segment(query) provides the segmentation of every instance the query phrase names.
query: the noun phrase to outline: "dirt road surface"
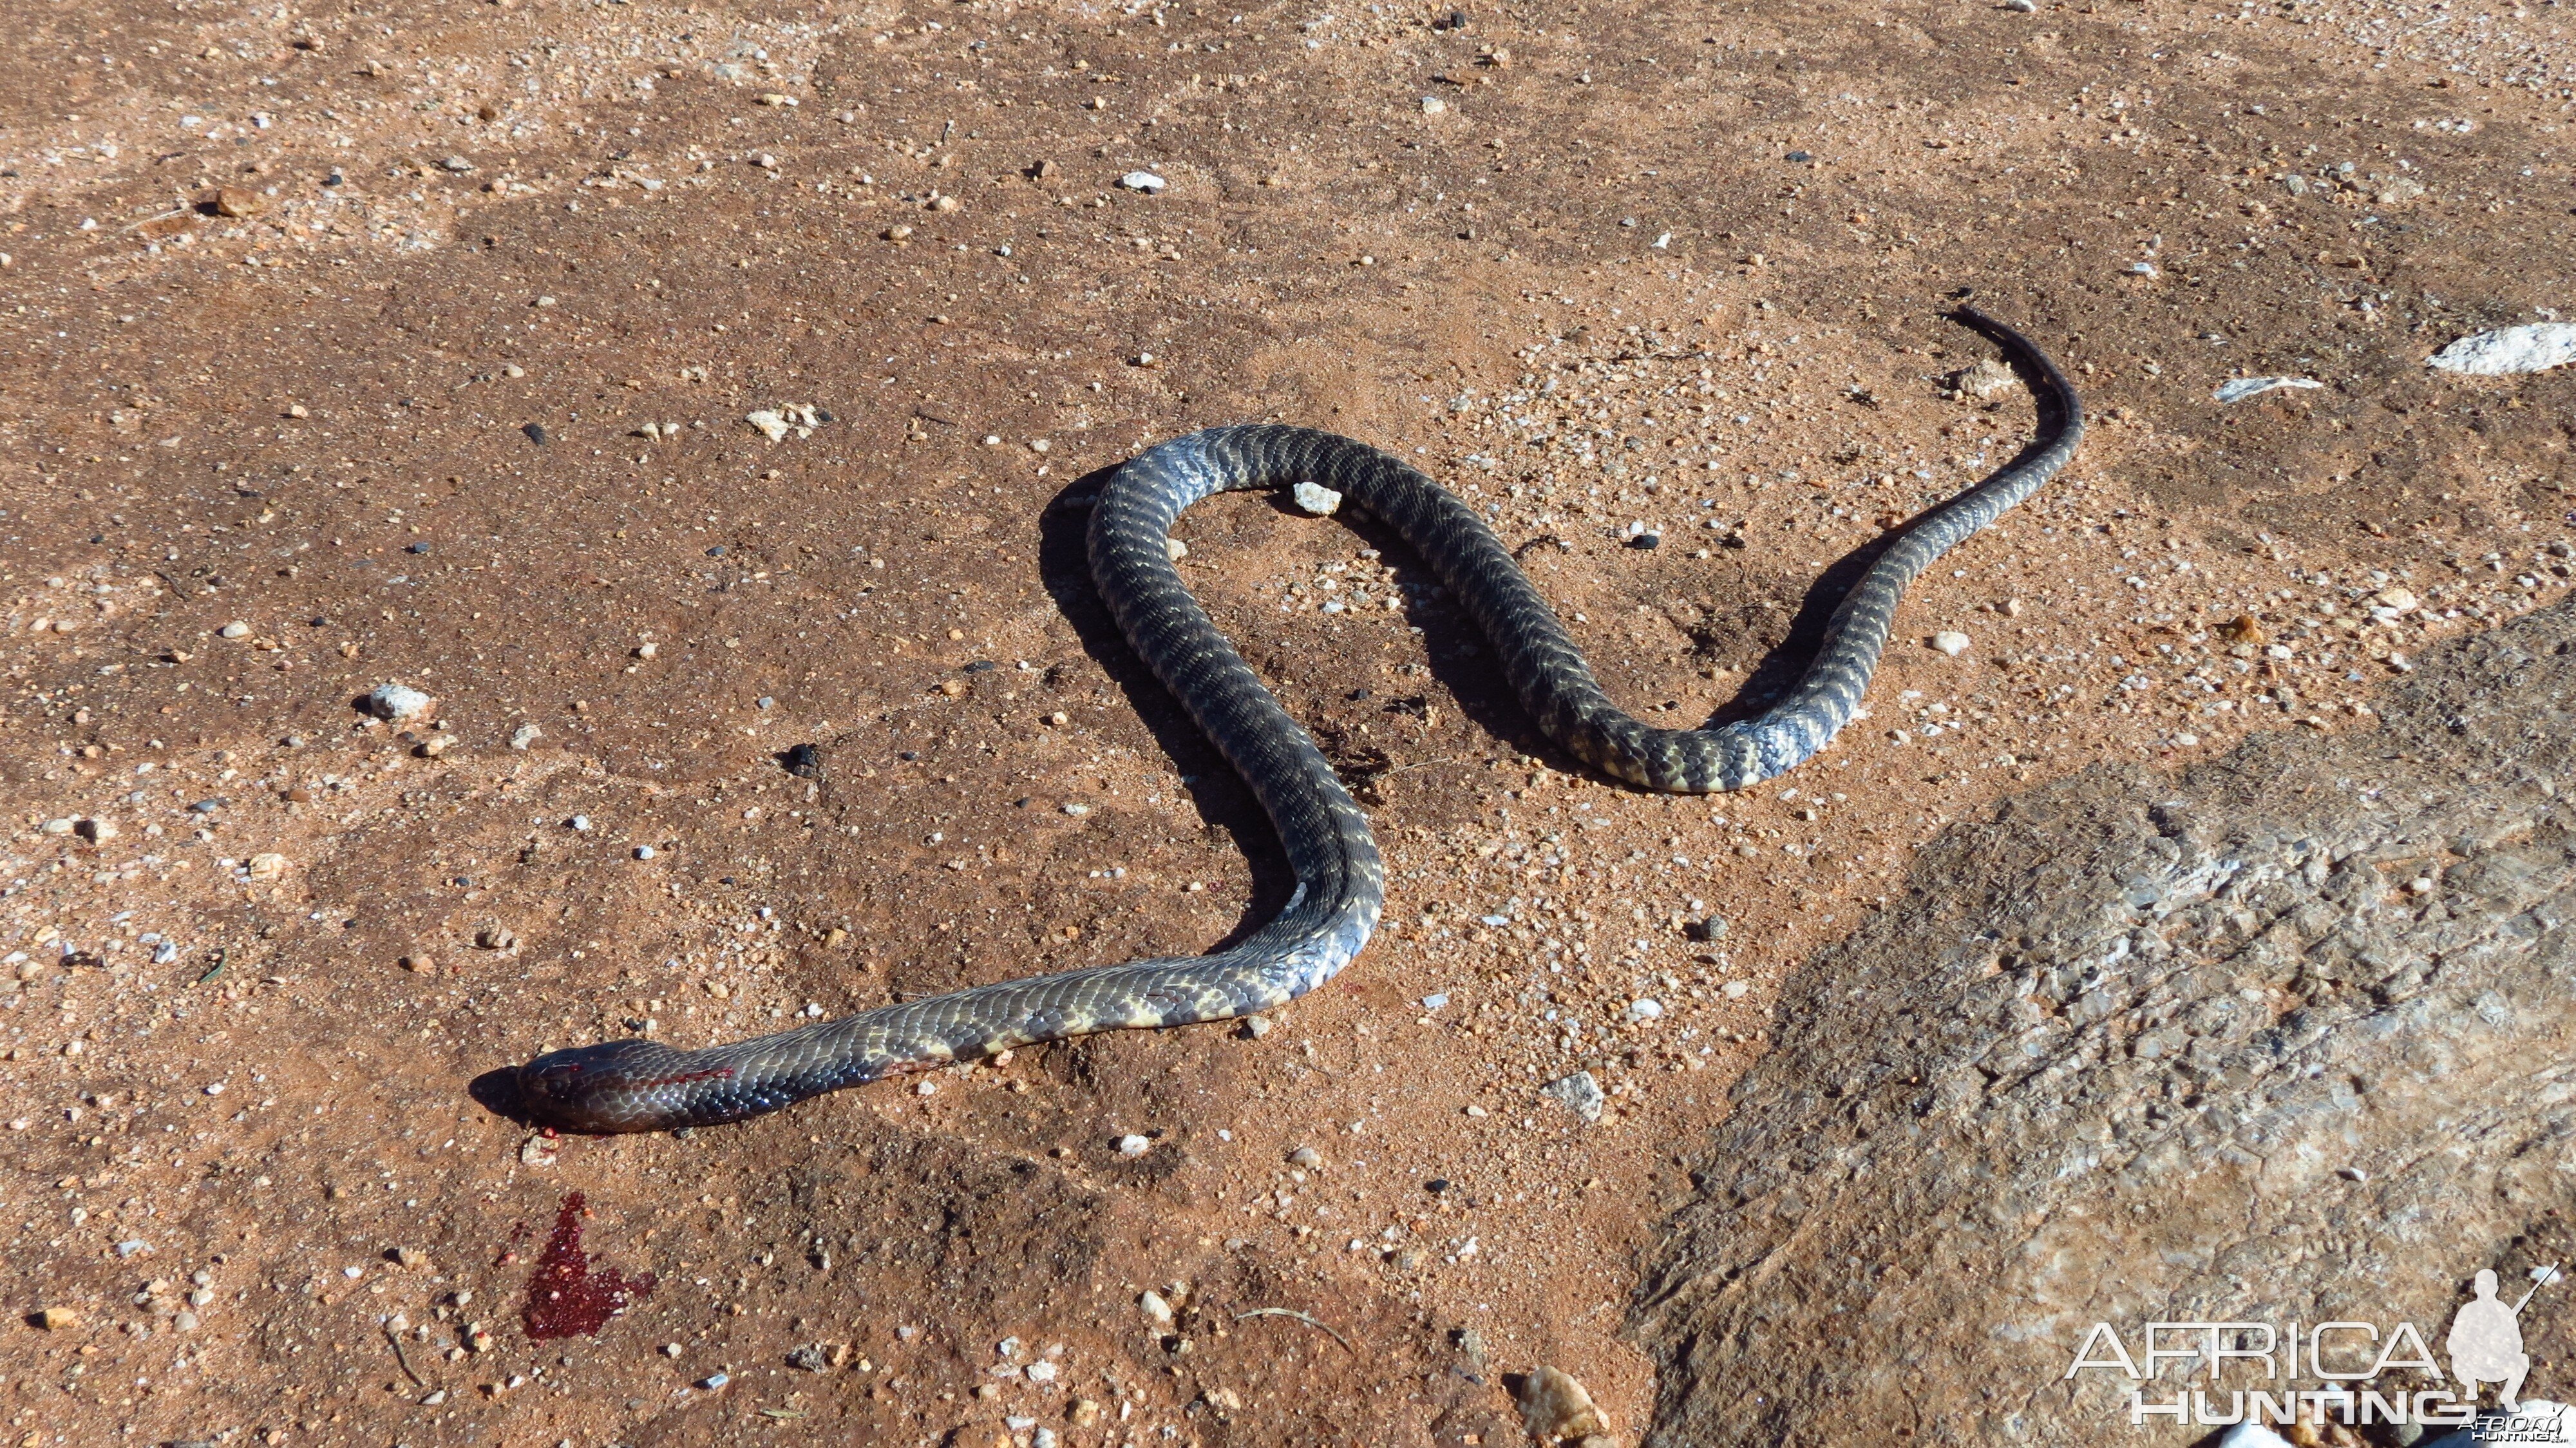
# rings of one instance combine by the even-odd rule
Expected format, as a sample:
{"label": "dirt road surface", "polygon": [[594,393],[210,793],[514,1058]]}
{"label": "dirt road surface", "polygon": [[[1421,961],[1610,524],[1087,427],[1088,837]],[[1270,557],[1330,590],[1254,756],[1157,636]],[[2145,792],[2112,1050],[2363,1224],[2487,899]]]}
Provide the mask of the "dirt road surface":
{"label": "dirt road surface", "polygon": [[[298,4],[35,0],[0,51],[0,702],[9,832],[0,859],[0,1194],[10,1443],[1505,1445],[1522,1434],[1503,1379],[1544,1362],[1581,1378],[1630,1442],[1649,1431],[1657,1371],[1628,1334],[1636,1279],[1800,962],[1906,894],[1916,847],[2010,793],[2103,763],[2175,768],[2265,730],[2361,730],[2409,654],[2565,593],[2574,374],[2461,379],[2424,364],[2456,337],[2569,309],[2576,20],[2558,3],[1533,6]],[[1483,507],[1631,708],[1676,724],[1780,686],[1871,539],[2012,455],[2032,409],[1939,308],[1965,287],[2071,368],[2096,421],[2073,469],[1915,586],[1861,721],[1798,773],[1742,797],[1653,798],[1580,772],[1499,691],[1472,630],[1391,539],[1243,496],[1193,510],[1183,573],[1254,665],[1364,789],[1392,874],[1386,929],[1346,976],[1271,1022],[1067,1042],[688,1135],[547,1141],[477,1102],[469,1083],[546,1048],[638,1032],[696,1045],[919,993],[1216,942],[1276,903],[1278,856],[1248,795],[1123,649],[1089,589],[1079,539],[1097,473],[1151,442],[1219,421],[1282,418],[1395,447]],[[434,715],[395,725],[355,706],[388,681],[435,696]],[[1540,1088],[1582,1071],[1606,1094],[1596,1123]],[[2222,406],[2220,382],[2276,374],[2318,382]]]}

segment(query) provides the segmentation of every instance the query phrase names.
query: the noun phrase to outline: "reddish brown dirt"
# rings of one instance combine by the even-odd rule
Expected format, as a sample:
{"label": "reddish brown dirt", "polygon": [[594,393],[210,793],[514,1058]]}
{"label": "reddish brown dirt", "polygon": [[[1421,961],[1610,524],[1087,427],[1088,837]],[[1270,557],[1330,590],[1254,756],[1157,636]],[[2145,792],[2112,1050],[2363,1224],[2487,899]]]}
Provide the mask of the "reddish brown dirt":
{"label": "reddish brown dirt", "polygon": [[[1636,1262],[1765,1032],[1781,974],[1868,912],[1904,903],[1914,847],[2019,786],[2107,760],[2199,758],[2259,728],[2368,728],[2372,690],[2421,645],[2563,591],[2571,379],[2447,380],[2422,361],[2453,336],[2568,307],[2570,21],[2559,5],[1568,7],[1419,7],[353,5],[337,10],[63,0],[20,9],[0,63],[0,603],[5,601],[7,1300],[31,1319],[0,1357],[12,1442],[658,1443],[813,1435],[882,1443],[1504,1444],[1517,1438],[1501,1375],[1552,1362],[1640,1432],[1653,1372],[1621,1335]],[[1870,538],[2018,447],[2029,406],[1941,385],[1988,350],[1936,312],[1962,286],[2074,368],[2098,425],[2068,476],[1917,585],[1863,722],[1795,775],[1741,798],[1658,799],[1589,778],[1538,737],[1396,544],[1241,497],[1190,514],[1186,574],[1251,662],[1369,788],[1392,875],[1387,929],[1356,966],[1256,1040],[1223,1027],[1086,1039],[681,1137],[537,1142],[468,1095],[474,1078],[546,1048],[644,1029],[692,1045],[921,992],[1216,942],[1277,900],[1280,870],[1250,799],[1125,652],[1088,590],[1079,537],[1090,478],[1146,443],[1216,421],[1280,417],[1399,447],[1491,509],[1622,700],[1677,723],[1780,681]],[[590,1336],[531,1342],[514,1320],[537,1230],[579,1190],[590,1251],[661,1286]],[[373,723],[352,701],[396,679],[437,695],[439,729]],[[1595,1126],[1535,1090],[1583,1068],[1611,1093]],[[2277,371],[2327,384],[2221,409],[2217,381]],[[744,418],[792,404],[831,418],[771,441]],[[813,742],[822,778],[786,773],[779,752]]]}

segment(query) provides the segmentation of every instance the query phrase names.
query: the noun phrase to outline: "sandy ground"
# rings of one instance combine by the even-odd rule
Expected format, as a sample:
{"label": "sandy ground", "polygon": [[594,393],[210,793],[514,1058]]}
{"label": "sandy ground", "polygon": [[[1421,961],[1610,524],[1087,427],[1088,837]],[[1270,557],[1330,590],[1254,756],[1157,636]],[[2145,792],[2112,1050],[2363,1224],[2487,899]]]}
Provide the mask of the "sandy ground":
{"label": "sandy ground", "polygon": [[[1637,1262],[1756,1055],[1784,972],[1909,891],[1912,851],[2017,788],[2106,761],[2184,762],[2263,729],[2370,729],[2373,692],[2429,640],[2505,619],[2566,590],[2573,374],[2465,381],[2423,367],[2452,338],[2569,308],[2576,22],[2560,4],[1510,7],[379,5],[39,2],[13,12],[0,81],[0,598],[8,792],[0,993],[8,1441],[635,1445],[807,1437],[906,1444],[1485,1444],[1520,1438],[1503,1377],[1548,1362],[1589,1383],[1621,1434],[1642,1433],[1654,1370],[1622,1336]],[[1226,1026],[1070,1042],[692,1135],[549,1142],[476,1102],[470,1082],[546,1048],[639,1031],[695,1045],[913,994],[1216,942],[1275,904],[1282,872],[1251,799],[1123,649],[1088,589],[1079,537],[1098,469],[1194,426],[1265,417],[1329,427],[1399,449],[1482,505],[1632,707],[1679,724],[1778,688],[1880,530],[2001,464],[2029,433],[2027,397],[1960,377],[1991,350],[1937,310],[1964,287],[2073,370],[2097,421],[2068,475],[1916,585],[1862,720],[1803,770],[1745,796],[1653,798],[1582,773],[1497,690],[1472,632],[1392,539],[1238,496],[1189,514],[1185,574],[1231,637],[1365,790],[1392,875],[1386,928],[1356,966],[1256,1037]],[[572,1227],[597,1267],[640,1279],[596,1334],[532,1338],[528,1281],[569,1282]],[[437,696],[436,726],[374,722],[353,701],[388,680]],[[1595,1125],[1537,1089],[1586,1069],[1609,1094]],[[2274,373],[2323,383],[2221,407],[2219,381]],[[745,417],[805,407],[774,440]]]}

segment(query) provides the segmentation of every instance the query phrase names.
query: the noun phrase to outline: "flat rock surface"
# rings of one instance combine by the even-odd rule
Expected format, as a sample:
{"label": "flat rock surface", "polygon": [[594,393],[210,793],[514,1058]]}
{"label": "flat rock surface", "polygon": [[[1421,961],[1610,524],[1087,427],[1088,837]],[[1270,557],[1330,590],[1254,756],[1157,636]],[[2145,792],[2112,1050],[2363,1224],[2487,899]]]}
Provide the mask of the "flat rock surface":
{"label": "flat rock surface", "polygon": [[[1738,1086],[1731,1116],[1650,1271],[1636,1322],[1664,1371],[1656,1443],[1848,1442],[1860,1422],[1882,1443],[2185,1442],[2207,1431],[2128,1426],[2128,1390],[2170,1403],[2188,1364],[2139,1385],[2114,1372],[2068,1373],[2097,1323],[2110,1323],[2140,1359],[2145,1322],[2414,1323],[2435,1353],[2477,1270],[2496,1270],[2507,1302],[2576,1250],[2575,1014],[2576,818],[2564,796],[2576,786],[2576,611],[2561,605],[2438,655],[2382,705],[2380,729],[2330,738],[2270,736],[2171,778],[2106,769],[2036,789],[1927,846],[1908,900],[1790,979],[1777,1046]],[[2540,1286],[2520,1321],[2536,1397],[2566,1373],[2576,1313],[2560,1280]],[[2239,1364],[2221,1388],[2280,1388]],[[2400,1372],[2379,1387],[2436,1385]]]}

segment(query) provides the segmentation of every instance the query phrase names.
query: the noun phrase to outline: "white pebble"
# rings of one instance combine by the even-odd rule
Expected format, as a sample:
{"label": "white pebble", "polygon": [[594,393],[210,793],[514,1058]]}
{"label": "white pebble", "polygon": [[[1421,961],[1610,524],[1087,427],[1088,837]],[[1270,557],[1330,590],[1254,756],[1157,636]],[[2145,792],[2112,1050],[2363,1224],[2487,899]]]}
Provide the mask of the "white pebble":
{"label": "white pebble", "polygon": [[1299,508],[1315,516],[1329,516],[1337,510],[1343,499],[1343,494],[1311,482],[1298,482],[1291,490],[1292,499]]}
{"label": "white pebble", "polygon": [[376,687],[367,697],[368,711],[377,717],[396,724],[407,724],[425,717],[437,706],[435,698],[420,690],[395,682],[386,682]]}
{"label": "white pebble", "polygon": [[1141,1294],[1138,1303],[1143,1314],[1157,1326],[1170,1326],[1174,1320],[1173,1309],[1165,1298],[1157,1292],[1148,1290]]}
{"label": "white pebble", "polygon": [[247,636],[252,631],[250,626],[246,621],[235,620],[224,625],[218,632],[224,639],[239,639]]}
{"label": "white pebble", "polygon": [[1087,815],[1090,811],[1090,806],[1079,802],[1066,802],[1060,807],[1063,814],[1073,817],[1081,817]]}
{"label": "white pebble", "polygon": [[1633,1022],[1651,1021],[1660,1017],[1663,1013],[1663,1008],[1658,1000],[1650,998],[1641,998],[1631,1003],[1627,1010],[1628,1019]]}
{"label": "white pebble", "polygon": [[1160,176],[1149,171],[1137,170],[1122,175],[1119,185],[1131,191],[1147,194],[1155,194],[1165,189],[1167,182]]}
{"label": "white pebble", "polygon": [[542,731],[535,723],[523,724],[512,733],[509,746],[515,750],[525,751],[538,739],[542,737]]}
{"label": "white pebble", "polygon": [[2553,322],[2504,328],[2456,340],[2427,361],[2433,369],[2472,375],[2507,375],[2542,371],[2576,361],[2576,324]]}
{"label": "white pebble", "polygon": [[917,1095],[927,1097],[935,1094],[937,1089],[936,1082],[925,1079],[917,1084],[915,1089]]}
{"label": "white pebble", "polygon": [[647,861],[657,858],[658,852],[655,847],[648,845],[636,846],[633,853],[636,860]]}
{"label": "white pebble", "polygon": [[1152,1144],[1150,1140],[1142,1135],[1128,1134],[1119,1138],[1116,1143],[1116,1148],[1120,1155],[1133,1158],[1146,1154],[1151,1148]]}
{"label": "white pebble", "polygon": [[1962,654],[1970,647],[1971,641],[1967,634],[1955,631],[1940,631],[1931,637],[1930,646],[1948,656],[1956,657]]}
{"label": "white pebble", "polygon": [[1187,544],[1182,540],[1175,538],[1166,538],[1167,557],[1175,563],[1188,556],[1189,550]]}
{"label": "white pebble", "polygon": [[2288,376],[2236,377],[2220,384],[2213,393],[2214,399],[2223,404],[2230,404],[2248,399],[2276,389],[2319,389],[2325,385],[2309,378]]}
{"label": "white pebble", "polygon": [[1425,96],[1420,99],[1420,109],[1423,114],[1434,116],[1446,113],[1448,106],[1444,100],[1435,96]]}

